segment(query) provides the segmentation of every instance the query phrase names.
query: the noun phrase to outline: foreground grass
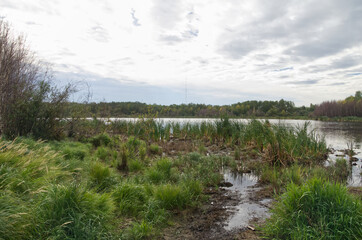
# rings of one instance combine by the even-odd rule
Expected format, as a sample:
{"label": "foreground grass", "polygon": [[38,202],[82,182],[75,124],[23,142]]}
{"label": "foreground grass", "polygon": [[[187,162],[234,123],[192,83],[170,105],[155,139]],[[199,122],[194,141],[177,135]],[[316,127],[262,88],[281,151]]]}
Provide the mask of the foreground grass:
{"label": "foreground grass", "polygon": [[262,231],[269,237],[275,239],[362,239],[362,202],[348,193],[346,187],[339,184],[335,184],[315,178],[313,178],[303,185],[290,184],[285,193],[281,195],[273,209],[271,218],[267,222]]}
{"label": "foreground grass", "polygon": [[207,157],[195,153],[172,159],[159,157],[156,145],[147,146],[143,141],[133,138],[124,141],[118,137],[110,138],[107,134],[89,139],[89,143],[71,142],[37,142],[28,138],[17,139],[13,142],[2,140],[0,144],[0,239],[131,239],[156,238],[163,226],[167,226],[172,219],[173,213],[188,208],[194,208],[201,204],[205,198],[202,191],[205,186],[216,186],[222,179],[219,169],[228,165],[231,159],[219,157]]}
{"label": "foreground grass", "polygon": [[[142,120],[133,123],[117,122],[107,125],[97,121],[87,122],[95,133],[101,129],[104,133],[78,136],[78,141],[38,142],[28,138],[19,138],[12,142],[1,140],[0,145],[0,237],[4,239],[132,239],[159,238],[163,227],[171,224],[175,213],[200,206],[205,200],[204,187],[216,187],[223,179],[220,171],[225,167],[240,171],[252,170],[259,175],[260,183],[269,184],[277,195],[291,191],[288,185],[295,186],[294,190],[308,186],[307,180],[317,177],[323,179],[323,184],[330,182],[344,184],[348,175],[348,168],[346,160],[340,159],[328,168],[321,166],[327,155],[327,149],[324,140],[307,129],[308,125],[301,126],[295,129],[254,120],[247,123],[233,122],[225,119],[214,122],[182,125],[176,123],[164,124],[149,120]],[[308,228],[301,227],[298,231],[305,238],[309,238],[309,232],[318,232],[320,226],[328,228],[336,222],[335,217],[316,220],[321,225],[313,224]],[[162,146],[173,141],[190,145],[189,150],[175,153],[173,158],[167,158]],[[270,237],[281,238],[293,238],[297,235],[283,235],[282,231],[293,231],[286,225],[277,225],[281,232],[270,231],[275,227],[266,227],[265,233]],[[210,146],[224,152],[219,155],[206,156]],[[330,194],[331,198],[338,197],[343,188],[336,188],[336,195]],[[271,219],[281,219],[277,209]],[[107,136],[106,130],[120,135]],[[329,234],[322,237],[334,236],[335,232],[328,230]],[[303,207],[302,203],[299,199],[294,206]],[[299,224],[299,219],[290,218],[295,224]],[[226,156],[225,149],[230,152],[233,158]],[[354,228],[347,231],[359,234]],[[284,201],[282,196],[280,205]]]}

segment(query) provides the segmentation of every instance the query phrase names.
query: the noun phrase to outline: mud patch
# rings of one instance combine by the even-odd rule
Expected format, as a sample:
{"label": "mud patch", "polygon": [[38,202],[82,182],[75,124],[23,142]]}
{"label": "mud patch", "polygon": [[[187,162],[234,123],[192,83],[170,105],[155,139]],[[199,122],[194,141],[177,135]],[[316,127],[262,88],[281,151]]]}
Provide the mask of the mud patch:
{"label": "mud patch", "polygon": [[204,205],[199,208],[179,213],[174,220],[174,224],[163,231],[162,239],[254,239],[261,239],[257,230],[253,231],[247,228],[249,225],[254,226],[259,226],[265,219],[268,215],[267,214],[271,200],[266,199],[263,188],[256,184],[258,179],[253,174],[233,174],[230,172],[224,172],[225,183],[220,184],[225,187],[219,187],[218,189],[210,188],[204,192],[208,196],[208,200]]}
{"label": "mud patch", "polygon": [[233,230],[235,231],[229,231],[224,228],[224,222],[233,214],[227,208],[226,206],[236,206],[240,201],[238,194],[229,190],[222,188],[217,189],[207,189],[205,193],[209,198],[206,204],[197,209],[179,213],[174,220],[175,224],[172,226],[164,230],[163,235],[163,239],[234,239],[241,231]]}

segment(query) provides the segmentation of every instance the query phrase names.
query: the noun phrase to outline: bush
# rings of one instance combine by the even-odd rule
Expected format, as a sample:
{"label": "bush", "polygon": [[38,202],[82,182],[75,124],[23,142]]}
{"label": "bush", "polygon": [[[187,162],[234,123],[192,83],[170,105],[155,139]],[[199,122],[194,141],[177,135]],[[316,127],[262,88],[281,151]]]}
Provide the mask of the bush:
{"label": "bush", "polygon": [[361,201],[355,198],[348,193],[346,187],[338,184],[334,184],[314,178],[310,180],[303,186],[298,186],[294,184],[289,185],[286,192],[280,198],[272,210],[273,214],[263,229],[264,233],[269,237],[276,239],[362,239],[362,208]]}
{"label": "bush", "polygon": [[61,119],[65,117],[65,105],[69,96],[73,92],[73,88],[70,84],[63,89],[55,88],[52,83],[52,77],[50,69],[35,58],[33,53],[29,51],[25,43],[24,37],[13,37],[9,25],[0,19],[0,77],[0,132],[11,138],[22,136],[32,135],[37,138],[50,139],[58,139],[62,137]]}

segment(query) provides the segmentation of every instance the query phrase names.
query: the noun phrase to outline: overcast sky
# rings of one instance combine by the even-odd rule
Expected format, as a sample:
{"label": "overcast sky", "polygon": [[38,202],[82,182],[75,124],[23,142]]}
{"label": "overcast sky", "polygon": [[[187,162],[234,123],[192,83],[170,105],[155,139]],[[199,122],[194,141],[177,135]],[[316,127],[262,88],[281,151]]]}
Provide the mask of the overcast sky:
{"label": "overcast sky", "polygon": [[39,58],[52,64],[57,82],[80,81],[89,83],[93,96],[93,101],[137,101],[162,104],[185,103],[228,104],[250,100],[277,100],[284,99],[294,101],[298,106],[319,103],[324,100],[342,99],[362,89],[362,0],[294,0],[257,1],[227,0],[193,0],[187,1],[165,0],[16,0],[0,0],[0,16],[10,23],[16,33],[26,35],[29,47],[36,52]]}

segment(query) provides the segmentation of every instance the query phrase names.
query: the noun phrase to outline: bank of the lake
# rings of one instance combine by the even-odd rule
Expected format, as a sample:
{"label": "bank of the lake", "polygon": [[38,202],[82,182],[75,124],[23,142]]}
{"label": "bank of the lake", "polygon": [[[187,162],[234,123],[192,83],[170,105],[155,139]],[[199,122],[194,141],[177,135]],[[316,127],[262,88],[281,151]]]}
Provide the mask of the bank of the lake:
{"label": "bank of the lake", "polygon": [[[259,238],[265,234],[272,238],[279,235],[257,226],[263,226],[266,217],[270,216],[269,211],[271,201],[284,202],[278,197],[288,192],[291,183],[302,192],[304,186],[317,178],[324,184],[338,184],[355,186],[352,192],[358,196],[361,192],[360,181],[351,180],[351,165],[344,158],[352,156],[360,162],[361,129],[357,123],[336,123],[296,120],[271,120],[267,121],[222,119],[111,119],[107,121],[94,119],[75,122],[71,129],[72,137],[62,141],[38,142],[28,138],[19,138],[14,141],[2,140],[0,154],[1,176],[0,201],[0,232],[4,239],[64,238],[83,239],[161,239],[224,239],[250,237]],[[340,226],[357,236],[361,236],[357,230],[361,213],[357,207],[353,222],[358,225],[349,226],[339,223],[328,233],[331,237]],[[351,138],[353,142],[352,150],[358,154],[346,151],[346,140]],[[244,214],[255,217],[243,222],[237,219]],[[360,204],[360,200],[347,193],[351,201]],[[329,226],[326,221],[322,226],[310,226],[318,232],[320,227]],[[336,213],[343,216],[345,209]],[[337,188],[336,193],[345,191]],[[284,226],[287,232],[290,226]],[[325,164],[329,157],[329,165]]]}

